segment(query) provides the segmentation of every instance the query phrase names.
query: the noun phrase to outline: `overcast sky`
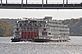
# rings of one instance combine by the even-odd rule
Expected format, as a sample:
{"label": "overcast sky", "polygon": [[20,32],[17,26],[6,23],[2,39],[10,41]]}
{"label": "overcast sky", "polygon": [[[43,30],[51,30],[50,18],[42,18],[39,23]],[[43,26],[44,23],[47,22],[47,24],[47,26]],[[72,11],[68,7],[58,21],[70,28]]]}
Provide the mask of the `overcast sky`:
{"label": "overcast sky", "polygon": [[[65,19],[78,18],[82,17],[82,9],[46,9],[48,10],[44,9],[0,9],[0,18],[16,18],[29,17],[40,17],[51,16],[55,19],[59,19],[57,20],[61,19]],[[48,0],[48,3],[62,3],[63,0]],[[8,3],[21,3],[21,0],[8,0]],[[41,0],[28,0],[28,3],[41,3]],[[82,0],[69,0],[69,3],[81,3],[82,1]],[[1,0],[3,1],[4,4],[5,2],[5,0]],[[25,0],[24,0],[24,4],[25,2]],[[45,2],[45,0],[44,0],[44,4]],[[65,1],[66,1],[67,0],[65,0]]]}
{"label": "overcast sky", "polygon": [[48,10],[42,9],[0,9],[0,18],[22,18],[27,17],[28,18],[33,17],[31,18],[35,17],[39,18],[38,17],[42,18],[46,16],[52,16],[54,20],[55,19],[59,19],[57,20],[64,19],[69,19],[74,18],[78,18],[82,17],[82,9],[68,9],[70,10],[66,9],[46,9]]}

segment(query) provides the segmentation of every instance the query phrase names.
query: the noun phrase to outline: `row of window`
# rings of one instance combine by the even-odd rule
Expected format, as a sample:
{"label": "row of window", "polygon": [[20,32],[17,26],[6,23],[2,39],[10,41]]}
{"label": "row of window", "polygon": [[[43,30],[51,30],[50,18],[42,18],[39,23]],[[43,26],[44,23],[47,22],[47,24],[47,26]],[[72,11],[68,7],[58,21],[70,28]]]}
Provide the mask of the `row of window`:
{"label": "row of window", "polygon": [[56,26],[52,25],[47,25],[47,27],[55,28],[60,29],[68,29],[68,27],[61,26],[57,26],[56,24]]}

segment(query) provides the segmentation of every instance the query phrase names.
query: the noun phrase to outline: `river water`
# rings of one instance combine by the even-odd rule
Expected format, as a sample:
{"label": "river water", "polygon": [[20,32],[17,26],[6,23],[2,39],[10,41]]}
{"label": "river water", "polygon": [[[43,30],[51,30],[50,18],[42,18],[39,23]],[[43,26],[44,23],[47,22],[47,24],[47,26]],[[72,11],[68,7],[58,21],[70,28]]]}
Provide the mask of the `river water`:
{"label": "river water", "polygon": [[82,42],[82,37],[78,37],[74,36],[75,37],[70,37],[71,40],[68,42],[40,42],[42,43],[36,42],[27,42],[29,41],[25,42],[15,42],[17,43],[13,42],[10,41],[11,37],[0,37],[0,54],[82,54],[82,44],[81,40]]}

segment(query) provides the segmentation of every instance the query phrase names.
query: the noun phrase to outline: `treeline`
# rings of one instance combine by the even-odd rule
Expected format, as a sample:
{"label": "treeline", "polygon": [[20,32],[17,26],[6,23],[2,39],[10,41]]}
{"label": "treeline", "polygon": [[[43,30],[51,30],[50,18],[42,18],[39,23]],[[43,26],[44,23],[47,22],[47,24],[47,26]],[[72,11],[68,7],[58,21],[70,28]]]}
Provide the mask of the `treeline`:
{"label": "treeline", "polygon": [[[16,24],[16,22],[20,19],[0,19],[0,37],[11,36],[13,35],[13,31]],[[76,19],[72,19],[74,18],[70,19],[62,20],[62,23],[69,26],[70,30],[70,35],[73,36],[82,36],[82,18]]]}
{"label": "treeline", "polygon": [[8,37],[6,36],[12,36],[13,34],[14,27],[16,24],[17,19],[0,19],[0,37],[6,37],[4,36]]}
{"label": "treeline", "polygon": [[70,30],[70,35],[73,36],[82,36],[82,18],[75,19],[71,18],[73,19],[69,19],[63,20],[63,24],[65,24],[69,26]]}

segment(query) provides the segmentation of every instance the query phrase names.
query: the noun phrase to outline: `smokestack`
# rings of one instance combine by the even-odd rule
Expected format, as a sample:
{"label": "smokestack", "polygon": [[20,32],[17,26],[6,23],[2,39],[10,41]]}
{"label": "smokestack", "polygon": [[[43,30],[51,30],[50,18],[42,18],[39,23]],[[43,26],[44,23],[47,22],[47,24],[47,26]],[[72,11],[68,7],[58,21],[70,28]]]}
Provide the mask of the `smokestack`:
{"label": "smokestack", "polygon": [[47,4],[47,0],[46,0],[46,4]]}
{"label": "smokestack", "polygon": [[1,1],[1,7],[2,5],[2,0]]}
{"label": "smokestack", "polygon": [[66,4],[68,4],[68,0],[66,0]]}
{"label": "smokestack", "polygon": [[42,5],[44,3],[43,0],[42,1]]}
{"label": "smokestack", "polygon": [[42,0],[42,6],[43,8],[44,1],[45,0]]}
{"label": "smokestack", "polygon": [[7,4],[7,0],[6,0],[6,4]]}
{"label": "smokestack", "polygon": [[26,4],[27,4],[27,0],[26,0]]}
{"label": "smokestack", "polygon": [[21,0],[21,4],[23,7],[23,0]]}
{"label": "smokestack", "polygon": [[64,6],[64,1],[66,0],[63,0],[63,8]]}

